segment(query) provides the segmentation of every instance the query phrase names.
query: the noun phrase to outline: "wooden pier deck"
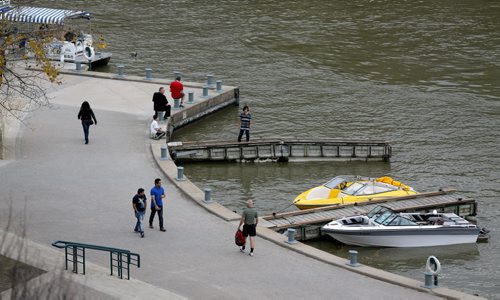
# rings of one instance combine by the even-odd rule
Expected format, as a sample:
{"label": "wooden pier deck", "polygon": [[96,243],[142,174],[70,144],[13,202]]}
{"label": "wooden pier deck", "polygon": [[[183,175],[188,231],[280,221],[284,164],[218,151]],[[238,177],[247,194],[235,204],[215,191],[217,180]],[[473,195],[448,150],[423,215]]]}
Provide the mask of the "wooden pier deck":
{"label": "wooden pier deck", "polygon": [[371,140],[362,141],[356,140],[326,139],[309,139],[283,138],[281,139],[254,139],[247,143],[245,142],[239,143],[235,141],[176,142],[168,143],[169,150],[171,155],[176,161],[183,162],[210,161],[246,161],[261,160],[284,161],[295,161],[332,160],[349,161],[356,160],[369,161],[373,160],[382,161],[388,161],[391,155],[391,147],[388,142],[383,141]]}
{"label": "wooden pier deck", "polygon": [[439,212],[451,212],[464,217],[476,215],[477,205],[475,200],[462,195],[456,194],[454,190],[441,190],[439,191],[375,201],[356,204],[336,205],[319,208],[275,214],[263,217],[268,223],[268,227],[276,231],[283,232],[288,228],[296,228],[296,240],[305,240],[315,238],[322,235],[320,229],[323,225],[333,220],[352,215],[361,214],[366,213],[376,206],[381,204],[399,212],[427,212],[435,209]]}

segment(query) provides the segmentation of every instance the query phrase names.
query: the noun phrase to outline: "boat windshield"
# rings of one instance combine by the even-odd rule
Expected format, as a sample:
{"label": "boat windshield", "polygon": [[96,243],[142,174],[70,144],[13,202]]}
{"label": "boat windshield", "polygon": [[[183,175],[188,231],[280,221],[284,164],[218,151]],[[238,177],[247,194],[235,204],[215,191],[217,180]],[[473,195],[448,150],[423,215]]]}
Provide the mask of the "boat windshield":
{"label": "boat windshield", "polygon": [[339,176],[335,177],[323,185],[330,189],[334,189],[335,188],[340,184],[346,181],[343,177],[337,177]]}
{"label": "boat windshield", "polygon": [[343,190],[343,193],[350,195],[356,195],[357,192],[364,187],[364,184],[359,182],[353,182],[350,186]]}
{"label": "boat windshield", "polygon": [[389,210],[389,209],[383,206],[377,206],[371,210],[367,213],[367,217],[371,219],[372,218],[376,215],[379,215],[383,213],[384,211]]}
{"label": "boat windshield", "polygon": [[388,209],[385,211],[377,217],[375,218],[374,222],[386,226],[415,226],[418,225],[414,222],[408,219],[401,216],[397,213],[391,210]]}

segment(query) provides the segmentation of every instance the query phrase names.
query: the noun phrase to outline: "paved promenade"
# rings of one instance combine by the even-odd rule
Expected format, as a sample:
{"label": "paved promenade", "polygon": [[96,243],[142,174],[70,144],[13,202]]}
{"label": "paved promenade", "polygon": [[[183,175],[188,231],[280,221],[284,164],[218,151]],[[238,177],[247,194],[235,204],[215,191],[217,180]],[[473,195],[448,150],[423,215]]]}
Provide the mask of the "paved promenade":
{"label": "paved promenade", "polygon": [[[241,254],[234,244],[235,225],[213,215],[185,196],[171,184],[158,168],[151,154],[147,127],[152,114],[151,94],[158,89],[158,85],[145,83],[98,79],[64,75],[64,84],[49,91],[54,107],[35,112],[26,121],[29,127],[21,127],[14,157],[0,165],[0,228],[5,228],[8,218],[9,206],[12,205],[16,223],[22,222],[20,216],[25,215],[26,235],[30,240],[46,246],[56,240],[68,240],[128,249],[141,255],[142,265],[140,269],[132,267],[131,272],[132,277],[171,292],[190,299],[409,299],[434,299],[433,295],[383,282],[330,265],[278,246],[258,237],[255,257]],[[150,190],[156,177],[162,178],[167,193],[165,217],[167,233],[160,232],[155,219],[155,229],[146,229],[144,239],[133,233],[134,219],[131,206],[131,198],[139,187]],[[84,145],[81,125],[76,116],[82,100],[90,101],[99,122],[90,128],[90,145]],[[107,255],[91,252],[90,261],[107,268],[109,262]],[[148,299],[147,291],[139,288],[130,297]]]}

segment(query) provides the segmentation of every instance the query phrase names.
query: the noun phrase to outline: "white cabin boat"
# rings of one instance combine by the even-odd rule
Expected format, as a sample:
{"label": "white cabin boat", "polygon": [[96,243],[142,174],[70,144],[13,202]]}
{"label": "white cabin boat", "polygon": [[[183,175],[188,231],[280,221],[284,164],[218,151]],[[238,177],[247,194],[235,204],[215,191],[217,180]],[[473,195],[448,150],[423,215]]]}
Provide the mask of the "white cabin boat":
{"label": "white cabin boat", "polygon": [[382,206],[377,206],[366,215],[359,215],[342,218],[331,222],[322,227],[322,231],[337,240],[346,244],[367,247],[423,247],[475,243],[477,240],[481,229],[464,219],[452,213],[398,213],[389,208]]}
{"label": "white cabin boat", "polygon": [[[11,5],[9,1],[0,1],[0,20],[5,19],[14,22],[19,25],[26,24],[32,27],[27,32],[33,31],[33,25],[40,26],[36,29],[38,30],[44,26],[62,34],[46,46],[46,53],[48,58],[57,61],[87,64],[93,67],[106,64],[111,60],[112,53],[96,51],[92,34],[80,32],[73,32],[74,28],[67,28],[67,21],[72,20],[85,20],[90,21],[92,17],[91,12],[38,7],[18,6]],[[20,45],[21,48],[27,45]]]}

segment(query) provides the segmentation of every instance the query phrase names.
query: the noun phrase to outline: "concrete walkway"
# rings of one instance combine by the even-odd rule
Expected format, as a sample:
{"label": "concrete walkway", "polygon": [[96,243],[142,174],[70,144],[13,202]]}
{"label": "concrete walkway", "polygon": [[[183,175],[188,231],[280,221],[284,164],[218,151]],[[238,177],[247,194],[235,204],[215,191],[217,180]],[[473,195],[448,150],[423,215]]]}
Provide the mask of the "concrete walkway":
{"label": "concrete walkway", "polygon": [[[71,76],[65,75],[63,85],[50,90],[54,107],[36,112],[27,119],[30,128],[22,126],[15,159],[0,166],[0,228],[5,228],[9,217],[9,206],[13,207],[14,220],[20,220],[24,213],[27,238],[46,246],[56,240],[68,240],[128,249],[141,255],[142,267],[131,271],[132,277],[190,299],[326,299],[339,298],[362,299],[434,299],[433,295],[393,285],[341,269],[283,248],[263,239],[257,239],[256,255],[252,257],[240,253],[234,243],[235,226],[211,214],[181,194],[161,173],[151,155],[147,127],[152,114],[151,94],[158,89],[157,85]],[[133,233],[134,219],[131,206],[131,198],[139,187],[150,190],[156,177],[164,178],[167,196],[165,217],[167,233],[159,232],[157,220],[154,229],[147,229],[144,240]],[[82,100],[89,100],[96,114],[99,123],[91,128],[89,145],[84,145],[81,125],[76,116]],[[92,252],[89,260],[107,268],[109,261],[106,255]],[[137,289],[135,297],[148,298]]]}

